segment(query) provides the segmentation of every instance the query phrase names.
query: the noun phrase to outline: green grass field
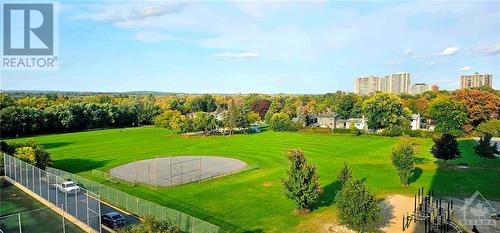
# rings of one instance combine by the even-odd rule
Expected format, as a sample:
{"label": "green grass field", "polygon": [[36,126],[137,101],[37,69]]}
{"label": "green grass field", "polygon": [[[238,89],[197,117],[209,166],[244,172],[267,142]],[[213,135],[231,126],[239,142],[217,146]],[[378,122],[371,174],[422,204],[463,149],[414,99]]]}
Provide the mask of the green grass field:
{"label": "green grass field", "polygon": [[[234,231],[263,232],[313,232],[324,223],[335,222],[335,212],[334,197],[338,187],[336,176],[344,162],[348,162],[353,169],[355,177],[364,179],[374,192],[380,197],[395,193],[411,195],[420,187],[431,188],[441,195],[466,196],[479,190],[486,198],[500,200],[500,180],[497,176],[500,170],[500,159],[490,160],[487,168],[482,168],[482,161],[472,151],[473,140],[460,140],[460,146],[464,157],[448,164],[464,162],[469,164],[472,168],[459,170],[451,166],[440,168],[429,151],[432,144],[431,139],[418,139],[420,152],[416,174],[410,187],[402,187],[390,160],[391,147],[397,142],[398,138],[371,136],[329,135],[322,134],[277,132],[267,131],[259,134],[245,135],[198,137],[185,137],[173,134],[163,129],[146,127],[139,128],[115,129],[33,137],[35,140],[43,144],[52,155],[55,167],[92,178],[91,169],[107,171],[113,167],[137,160],[163,155],[215,155],[233,157],[246,161],[251,166],[259,166],[259,169],[249,171],[201,183],[195,183],[173,188],[155,190],[145,187],[134,188],[121,185],[108,184],[132,194],[188,213]],[[317,166],[321,182],[325,191],[318,205],[311,214],[300,216],[294,215],[294,204],[284,197],[281,182],[288,165],[283,153],[290,148],[298,148],[304,150],[309,162]]]}

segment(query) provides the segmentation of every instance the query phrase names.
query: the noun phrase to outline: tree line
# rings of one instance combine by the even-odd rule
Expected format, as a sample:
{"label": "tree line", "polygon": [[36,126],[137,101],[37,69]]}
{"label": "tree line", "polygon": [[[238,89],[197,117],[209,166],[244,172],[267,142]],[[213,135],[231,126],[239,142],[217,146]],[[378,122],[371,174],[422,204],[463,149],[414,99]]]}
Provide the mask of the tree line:
{"label": "tree line", "polygon": [[123,94],[102,94],[90,96],[71,96],[57,95],[52,93],[45,96],[10,96],[5,93],[0,94],[0,127],[2,137],[9,137],[97,128],[141,126],[150,124],[171,129],[181,133],[194,131],[207,132],[222,127],[232,133],[237,130],[246,130],[252,123],[263,122],[276,131],[294,131],[309,125],[311,117],[323,113],[335,112],[339,119],[359,118],[364,116],[370,129],[378,131],[385,130],[387,135],[401,135],[410,128],[411,114],[420,114],[422,121],[440,133],[449,133],[455,136],[485,131],[497,137],[499,124],[500,100],[498,91],[487,89],[466,89],[451,92],[445,91],[434,92],[430,91],[414,96],[383,93],[376,93],[366,96],[361,96],[340,91],[321,95],[273,95],[257,94],[235,95],[209,95],[131,96]]}
{"label": "tree line", "polygon": [[152,124],[155,116],[161,113],[160,107],[154,103],[154,99],[150,100],[144,98],[138,99],[118,98],[115,100],[110,97],[104,96],[95,96],[86,98],[82,97],[56,97],[52,99],[45,97],[23,97],[16,100],[5,94],[1,94],[0,127],[1,137],[11,137],[49,133],[55,133],[98,128],[123,127],[145,125]]}

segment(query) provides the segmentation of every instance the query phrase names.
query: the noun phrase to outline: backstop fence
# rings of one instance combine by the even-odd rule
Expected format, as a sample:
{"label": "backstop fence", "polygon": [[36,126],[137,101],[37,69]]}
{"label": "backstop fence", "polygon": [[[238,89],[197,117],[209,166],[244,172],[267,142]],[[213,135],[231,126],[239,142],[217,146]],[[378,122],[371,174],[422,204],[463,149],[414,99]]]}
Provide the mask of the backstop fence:
{"label": "backstop fence", "polygon": [[100,198],[110,204],[137,215],[139,216],[150,215],[162,220],[168,220],[178,225],[183,232],[200,233],[216,233],[223,232],[221,228],[217,226],[197,218],[181,212],[131,195],[116,189],[106,186],[102,184],[77,175],[53,168],[48,167],[47,171],[52,174],[56,175],[65,179],[69,179],[77,183],[81,186],[100,195]]}
{"label": "backstop fence", "polygon": [[60,188],[60,184],[67,180],[49,171],[42,170],[23,161],[4,153],[4,171],[7,178],[19,184],[33,193],[43,200],[51,203],[55,210],[62,210],[62,215],[66,214],[88,227],[87,231],[101,232],[100,215],[100,196],[90,191],[84,187],[80,187],[79,191],[70,191]]}

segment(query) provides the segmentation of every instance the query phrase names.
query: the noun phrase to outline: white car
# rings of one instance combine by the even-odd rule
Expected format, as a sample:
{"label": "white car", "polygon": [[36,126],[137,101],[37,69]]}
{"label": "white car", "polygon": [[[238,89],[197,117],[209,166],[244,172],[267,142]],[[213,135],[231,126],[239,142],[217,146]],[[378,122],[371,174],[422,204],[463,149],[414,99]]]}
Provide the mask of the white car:
{"label": "white car", "polygon": [[80,191],[80,187],[75,183],[71,181],[65,181],[59,184],[54,184],[55,187],[60,191],[66,193],[77,193]]}

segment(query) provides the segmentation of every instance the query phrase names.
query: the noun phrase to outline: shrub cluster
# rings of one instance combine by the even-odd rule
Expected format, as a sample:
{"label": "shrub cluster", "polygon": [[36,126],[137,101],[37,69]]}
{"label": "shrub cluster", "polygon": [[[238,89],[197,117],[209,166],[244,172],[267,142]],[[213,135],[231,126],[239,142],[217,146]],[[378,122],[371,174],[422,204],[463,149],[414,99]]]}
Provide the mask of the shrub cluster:
{"label": "shrub cluster", "polygon": [[314,133],[331,134],[333,132],[332,129],[328,128],[312,127],[307,127],[299,129],[299,132],[308,133]]}
{"label": "shrub cluster", "polygon": [[335,128],[334,130],[333,128],[333,133],[340,134],[351,134],[352,132],[352,130],[350,129],[339,128]]}
{"label": "shrub cluster", "polygon": [[[46,152],[43,146],[32,140],[27,141],[22,143],[14,143],[8,144],[2,140],[0,143],[0,150],[5,153],[15,157],[24,161],[41,169],[45,169],[48,166],[52,166],[52,161],[48,152]],[[3,166],[3,160],[2,162],[2,168]]]}

